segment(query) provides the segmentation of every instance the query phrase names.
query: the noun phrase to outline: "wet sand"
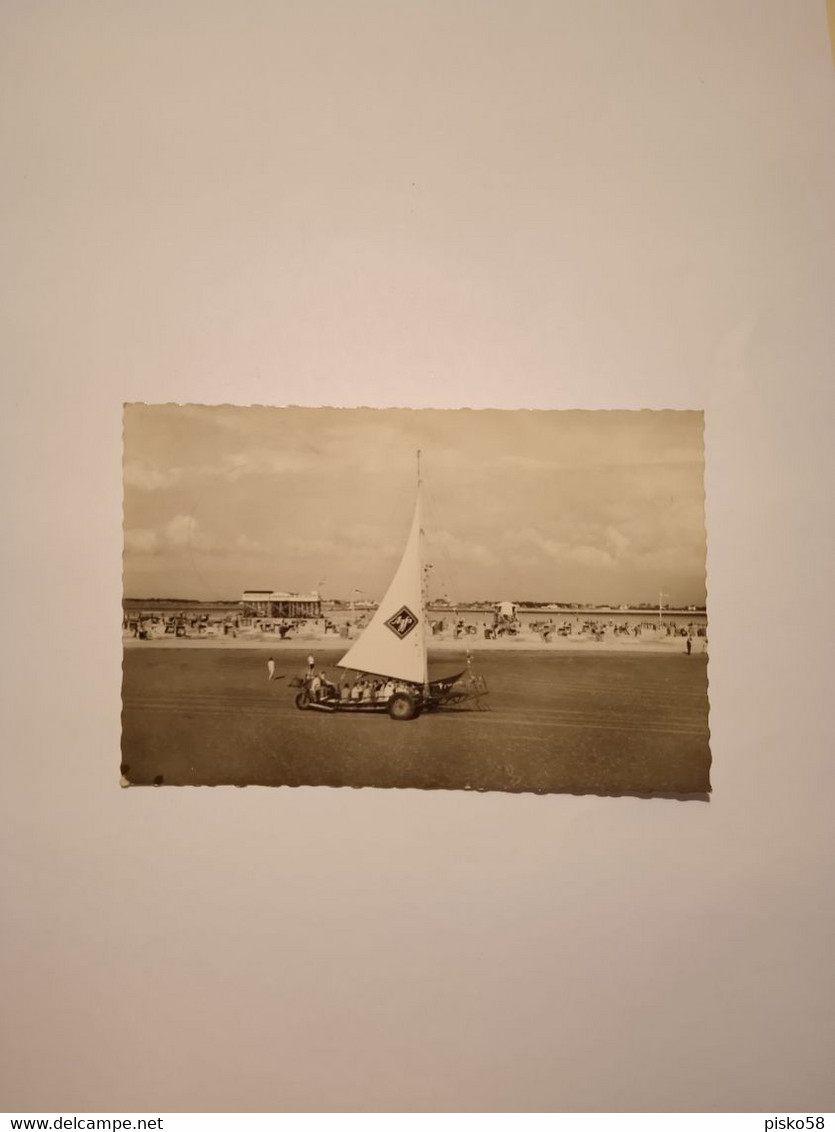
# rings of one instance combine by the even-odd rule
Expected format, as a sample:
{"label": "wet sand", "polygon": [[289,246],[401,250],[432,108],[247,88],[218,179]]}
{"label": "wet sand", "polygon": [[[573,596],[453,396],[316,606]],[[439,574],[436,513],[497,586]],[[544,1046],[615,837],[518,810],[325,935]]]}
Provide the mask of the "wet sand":
{"label": "wet sand", "polygon": [[[680,647],[668,655],[602,652],[549,649],[500,648],[480,651],[473,663],[488,684],[490,711],[463,710],[425,714],[410,722],[394,722],[385,715],[326,714],[297,710],[290,681],[306,664],[298,646],[272,647],[278,679],[268,682],[265,649],[197,641],[192,648],[180,641],[158,647],[142,641],[124,651],[122,763],[126,784],[305,785],[401,787],[490,791],[703,796],[710,786],[706,656],[687,656]],[[464,668],[466,652],[460,647],[430,650],[430,675],[434,677]],[[318,664],[329,669],[345,651],[339,646],[326,650],[320,644],[315,652]]]}

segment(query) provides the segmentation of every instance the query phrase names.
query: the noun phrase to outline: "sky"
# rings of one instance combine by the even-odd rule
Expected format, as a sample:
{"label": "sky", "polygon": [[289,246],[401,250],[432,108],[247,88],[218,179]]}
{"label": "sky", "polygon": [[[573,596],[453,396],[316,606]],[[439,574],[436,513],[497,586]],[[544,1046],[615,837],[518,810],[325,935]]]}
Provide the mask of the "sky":
{"label": "sky", "polygon": [[126,597],[238,598],[245,588],[319,592],[326,598],[379,600],[396,568],[407,535],[416,493],[416,452],[421,449],[426,557],[430,567],[430,597],[450,599],[638,603],[702,604],[705,600],[703,414],[695,411],[529,411],[288,408],[139,404],[126,406],[124,420],[124,586]]}
{"label": "sky", "polygon": [[[14,0],[3,8],[0,122],[16,174],[4,181],[4,250],[12,265],[2,307],[8,372],[27,384],[25,434],[39,432],[46,415],[118,438],[121,401],[704,408],[715,454],[759,434],[776,397],[781,422],[803,412],[811,429],[831,386],[832,170],[830,59],[818,50],[827,32],[825,11],[801,20],[779,0],[731,4],[651,3],[639,17],[627,5],[456,0],[394,5],[377,0],[151,4],[36,4]],[[437,529],[448,533],[454,569],[436,570],[448,589],[560,593],[655,600],[655,588],[702,591],[701,566],[686,566],[689,523],[646,518],[583,502],[586,527],[559,516],[545,476],[493,477],[494,436],[479,457],[474,496],[450,515],[446,491],[473,491],[465,443],[445,446],[462,460],[436,498]],[[235,596],[246,583],[305,588],[325,577],[328,587],[380,589],[386,547],[401,536],[393,522],[368,563],[342,554],[358,540],[294,512],[281,476],[273,475],[271,511],[257,488],[267,478],[236,470],[195,476],[178,454],[156,489],[128,487],[127,592],[163,589]],[[118,558],[119,489],[116,451],[111,479],[93,475],[74,513],[109,488]],[[108,422],[93,424],[94,393],[78,401],[94,374],[110,394]],[[740,510],[726,477],[707,488],[715,514]],[[497,502],[514,487],[542,497],[536,517]],[[61,469],[76,460],[70,428],[49,449]],[[565,472],[559,497],[581,499],[592,478],[571,485]],[[784,461],[769,500],[786,494],[788,469]],[[354,520],[358,529],[382,524],[374,508]],[[492,529],[478,530],[483,507],[498,509]],[[26,516],[25,490],[12,490],[9,505]],[[219,503],[216,513],[200,491],[214,479]],[[292,524],[297,545],[286,545],[275,524]],[[205,465],[237,455],[219,443]],[[810,382],[810,396],[795,395],[800,373]],[[763,400],[764,374],[782,375]],[[629,553],[605,541],[628,537]]]}

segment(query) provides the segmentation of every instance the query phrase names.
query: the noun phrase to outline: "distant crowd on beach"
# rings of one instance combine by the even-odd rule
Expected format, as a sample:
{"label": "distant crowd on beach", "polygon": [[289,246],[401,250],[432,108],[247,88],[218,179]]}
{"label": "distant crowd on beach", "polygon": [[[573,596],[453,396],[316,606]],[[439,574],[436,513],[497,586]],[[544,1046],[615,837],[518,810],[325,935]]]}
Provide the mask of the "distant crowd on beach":
{"label": "distant crowd on beach", "polygon": [[[264,632],[274,633],[281,641],[299,632],[309,632],[312,622],[305,619],[263,622],[237,617],[226,617],[221,620],[211,619],[208,615],[176,616],[165,616],[158,613],[144,616],[123,616],[123,633],[138,639],[147,639],[163,637],[227,636],[236,637],[241,633]],[[325,621],[324,632],[336,631],[336,627]]]}
{"label": "distant crowd on beach", "polygon": [[[704,619],[683,621],[682,617],[661,619],[649,615],[641,620],[577,614],[560,618],[508,617],[495,614],[490,618],[454,615],[431,618],[428,624],[431,637],[438,640],[485,641],[515,640],[521,643],[539,639],[545,645],[560,639],[583,641],[671,640],[679,637],[683,642],[706,642],[706,624]],[[289,619],[252,618],[231,614],[219,617],[203,613],[149,613],[124,613],[122,629],[125,636],[141,640],[172,638],[242,638],[246,640],[320,640],[332,636],[346,641],[359,635],[373,616],[372,612],[359,613],[339,622],[328,617]]]}
{"label": "distant crowd on beach", "polygon": [[[618,623],[612,620],[590,619],[569,619],[556,623],[553,618],[541,621],[532,621],[525,625],[516,620],[508,621],[499,620],[491,624],[484,620],[481,625],[467,624],[460,618],[452,624],[452,636],[457,639],[482,635],[485,640],[539,636],[544,643],[549,643],[555,638],[583,637],[603,640],[608,636],[616,638],[640,638],[645,635],[651,635],[653,639],[676,637],[690,639],[706,637],[706,627],[697,625],[679,626],[668,623],[657,624],[653,622],[641,624]],[[434,622],[430,623],[432,635],[442,635],[449,627],[442,621]]]}

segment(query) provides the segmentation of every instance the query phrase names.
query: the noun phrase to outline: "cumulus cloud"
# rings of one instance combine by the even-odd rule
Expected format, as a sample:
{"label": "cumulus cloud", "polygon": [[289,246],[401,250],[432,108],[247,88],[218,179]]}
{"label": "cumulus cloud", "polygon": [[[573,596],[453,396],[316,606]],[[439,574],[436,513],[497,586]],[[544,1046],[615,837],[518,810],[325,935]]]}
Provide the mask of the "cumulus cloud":
{"label": "cumulus cloud", "polygon": [[125,486],[145,491],[155,491],[171,488],[180,482],[183,476],[183,469],[179,467],[161,468],[153,467],[149,463],[141,461],[129,461],[124,465],[123,475]]}
{"label": "cumulus cloud", "polygon": [[344,552],[345,546],[333,539],[323,538],[307,537],[290,534],[284,537],[282,541],[284,549],[288,553],[302,557],[309,556],[314,559],[326,556],[338,557]]}
{"label": "cumulus cloud", "polygon": [[432,532],[429,542],[430,551],[454,562],[470,563],[488,567],[496,565],[499,560],[496,554],[489,548],[483,544],[462,539],[445,530]]}
{"label": "cumulus cloud", "polygon": [[471,591],[551,596],[557,589],[567,601],[599,595],[614,602],[628,601],[677,586],[693,600],[703,600],[704,518],[702,415],[684,412],[538,413],[274,409],[172,406],[132,406],[125,416],[125,552],[137,556],[136,570],[168,571],[172,592],[184,592],[194,572],[190,558],[200,556],[200,571],[244,587],[270,563],[278,588],[306,588],[325,577],[332,592],[379,592],[387,584],[406,539],[414,491],[415,451],[421,448],[428,560],[434,563],[436,583],[472,597]]}
{"label": "cumulus cloud", "polygon": [[301,454],[266,448],[227,453],[214,462],[171,467],[154,465],[147,461],[132,460],[125,463],[123,471],[125,487],[145,492],[164,491],[185,483],[216,480],[234,483],[246,477],[262,476],[276,478],[289,475],[310,474],[311,463],[309,458]]}
{"label": "cumulus cloud", "polygon": [[547,537],[534,528],[527,528],[520,530],[508,532],[505,541],[513,547],[522,549],[533,548],[540,552],[540,556],[557,562],[572,563],[588,566],[610,568],[615,564],[615,559],[609,551],[597,546],[579,543],[569,543]]}
{"label": "cumulus cloud", "polygon": [[629,551],[631,543],[629,538],[619,529],[611,525],[606,528],[605,534],[607,547],[615,558],[622,558]]}
{"label": "cumulus cloud", "polygon": [[160,538],[155,530],[144,528],[135,528],[124,532],[124,547],[126,552],[139,555],[147,555],[157,553],[160,548]]}
{"label": "cumulus cloud", "polygon": [[199,542],[203,544],[201,548],[206,549],[207,538],[198,531],[197,521],[192,516],[180,514],[171,519],[164,527],[164,536],[168,545],[175,548],[189,545],[196,547]]}
{"label": "cumulus cloud", "polygon": [[243,552],[254,554],[263,554],[267,553],[266,548],[259,542],[244,534],[239,534],[235,541],[235,548]]}
{"label": "cumulus cloud", "polygon": [[286,551],[300,557],[315,559],[330,557],[341,559],[348,557],[353,560],[362,559],[386,559],[393,558],[402,553],[403,545],[396,545],[388,539],[380,528],[366,524],[354,524],[334,536],[321,535],[287,534],[283,537],[282,544]]}
{"label": "cumulus cloud", "polygon": [[136,528],[126,530],[124,536],[124,546],[126,553],[137,555],[155,555],[187,549],[214,556],[223,556],[235,553],[247,555],[264,554],[268,552],[264,546],[244,533],[238,534],[232,542],[227,542],[203,530],[195,517],[187,514],[177,514],[158,529]]}
{"label": "cumulus cloud", "polygon": [[197,471],[204,476],[215,476],[232,482],[248,476],[259,476],[278,477],[309,472],[311,463],[308,457],[300,453],[264,448],[228,453],[217,465],[203,466]]}

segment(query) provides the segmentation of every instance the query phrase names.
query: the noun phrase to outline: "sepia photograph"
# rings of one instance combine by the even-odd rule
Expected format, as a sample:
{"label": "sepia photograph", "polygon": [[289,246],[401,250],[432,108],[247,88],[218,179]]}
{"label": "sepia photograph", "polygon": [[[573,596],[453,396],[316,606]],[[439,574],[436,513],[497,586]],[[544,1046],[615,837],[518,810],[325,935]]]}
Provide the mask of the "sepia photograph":
{"label": "sepia photograph", "polygon": [[710,790],[703,414],[697,411],[578,411],[303,408],[128,404],[124,411],[123,690],[121,780],[124,786],[224,785],[370,787],[706,798]]}

